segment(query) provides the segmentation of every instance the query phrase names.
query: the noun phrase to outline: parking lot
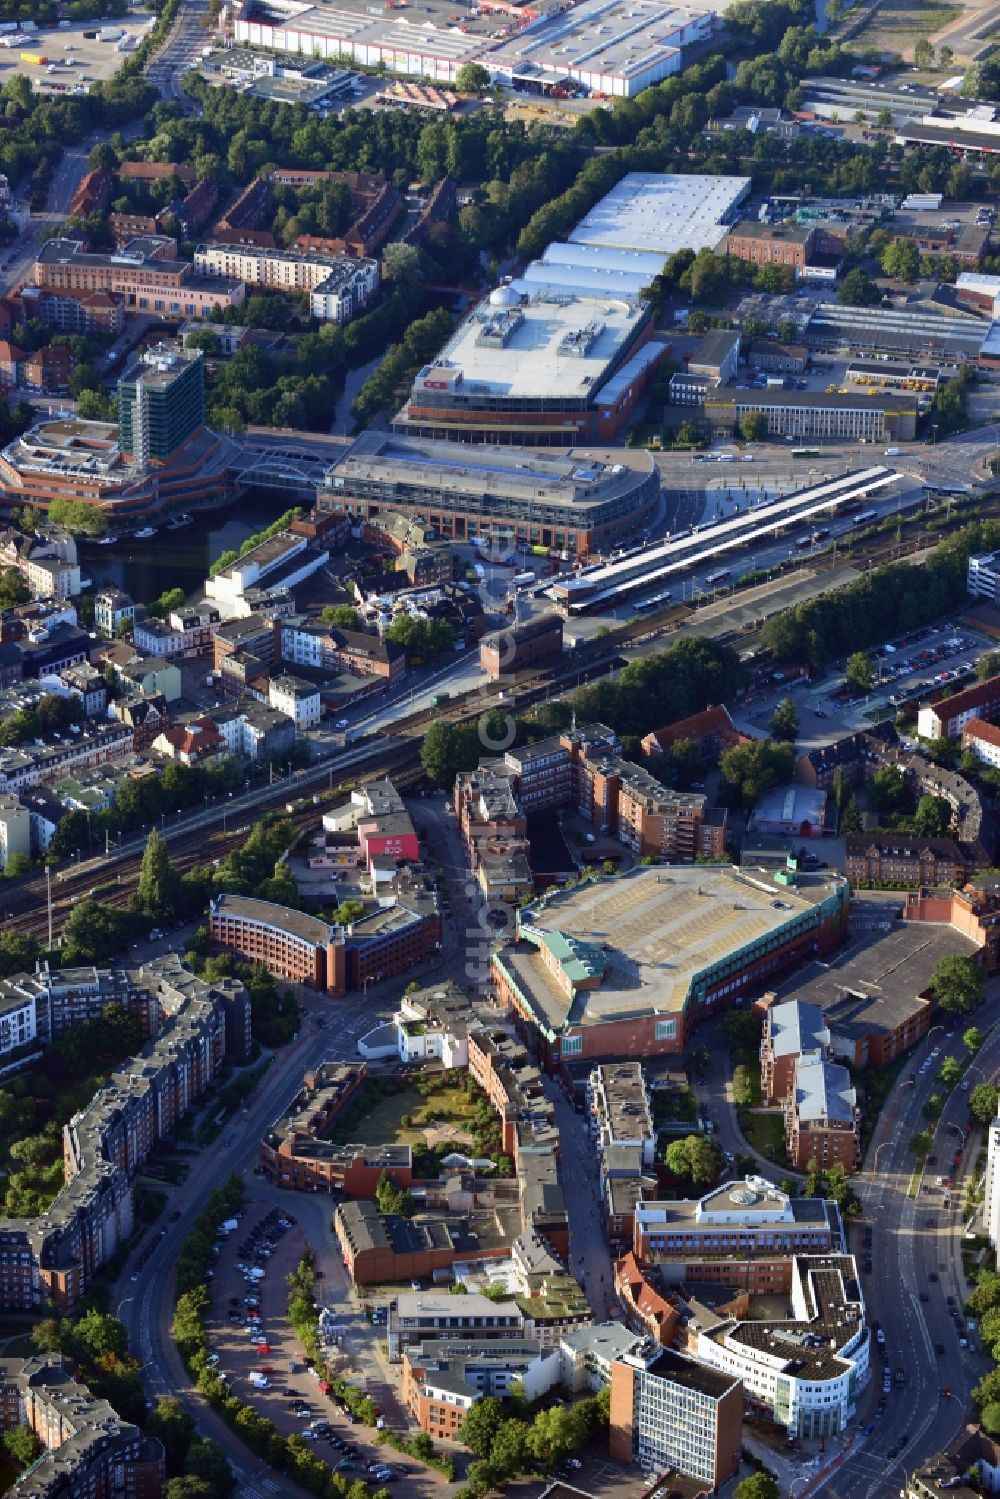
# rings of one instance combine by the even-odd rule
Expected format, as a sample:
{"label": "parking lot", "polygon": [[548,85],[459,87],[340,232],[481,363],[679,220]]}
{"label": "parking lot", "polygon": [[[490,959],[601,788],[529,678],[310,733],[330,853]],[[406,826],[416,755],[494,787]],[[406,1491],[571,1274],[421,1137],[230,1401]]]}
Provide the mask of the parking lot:
{"label": "parking lot", "polygon": [[[345,1475],[393,1485],[400,1499],[430,1499],[446,1484],[442,1474],[375,1442],[375,1432],[357,1422],[321,1389],[318,1376],[306,1364],[296,1334],[287,1321],[288,1276],[310,1246],[292,1211],[258,1204],[242,1213],[237,1230],[220,1240],[212,1281],[212,1304],[205,1324],[217,1370],[233,1394],[271,1419],[283,1435],[297,1434],[316,1444],[318,1455]],[[365,1390],[393,1429],[403,1430],[408,1424],[390,1386],[365,1379]],[[352,1328],[364,1321],[352,1306],[333,1316]],[[317,1282],[317,1298],[322,1300],[325,1277],[321,1271]],[[340,1361],[333,1343],[333,1365]],[[376,1334],[365,1325],[368,1337]]]}
{"label": "parking lot", "polygon": [[[27,75],[38,92],[61,93],[87,89],[92,84],[114,76],[130,53],[118,50],[115,40],[100,41],[98,33],[102,31],[119,35],[124,32],[135,44],[142,39],[156,18],[149,12],[137,10],[120,20],[112,19],[65,23],[53,28],[41,28],[16,44],[0,46],[0,84],[5,84],[14,73]],[[25,63],[22,54],[36,54],[46,59],[43,64]]]}
{"label": "parking lot", "polygon": [[953,620],[904,634],[867,653],[875,666],[876,680],[870,693],[853,697],[843,692],[843,663],[827,675],[810,683],[804,679],[776,684],[761,683],[749,693],[734,718],[745,730],[759,736],[765,732],[777,702],[791,694],[798,710],[800,725],[797,742],[802,749],[830,743],[844,734],[855,732],[881,717],[894,717],[897,707],[915,698],[925,699],[932,690],[947,686],[961,687],[975,681],[975,662],[984,652],[995,647],[994,641]]}

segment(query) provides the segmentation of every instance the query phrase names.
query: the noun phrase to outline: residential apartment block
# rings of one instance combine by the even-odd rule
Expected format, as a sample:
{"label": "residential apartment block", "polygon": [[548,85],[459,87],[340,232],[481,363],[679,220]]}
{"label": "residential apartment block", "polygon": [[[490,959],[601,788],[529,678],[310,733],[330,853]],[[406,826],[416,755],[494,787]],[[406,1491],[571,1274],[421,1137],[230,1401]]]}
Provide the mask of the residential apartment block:
{"label": "residential apartment block", "polygon": [[762,1093],[768,1104],[781,1104],[788,1098],[793,1086],[796,1062],[802,1057],[812,1055],[825,1055],[830,1042],[830,1034],[820,1006],[795,1000],[782,1003],[769,1003],[765,1009],[762,1040],[760,1049]]}
{"label": "residential apartment block", "polygon": [[926,739],[957,738],[972,719],[982,719],[990,722],[1000,718],[1000,675],[974,684],[957,692],[921,706],[919,710],[917,724],[919,736]]}
{"label": "residential apartment block", "polygon": [[204,275],[236,280],[250,286],[260,286],[289,291],[307,291],[310,295],[310,311],[314,317],[343,324],[349,322],[365,308],[378,291],[380,280],[379,260],[369,258],[335,257],[302,250],[271,249],[248,245],[218,243],[201,245],[194,251],[195,270]]}
{"label": "residential apartment block", "polygon": [[807,1170],[814,1161],[822,1171],[836,1164],[853,1171],[860,1161],[860,1111],[847,1068],[818,1054],[799,1056],[795,1061],[792,1086],[784,1105],[786,1144],[790,1161],[797,1170]]}
{"label": "residential apartment block", "polygon": [[229,978],[208,986],[185,968],[173,953],[128,971],[123,977],[132,1003],[142,1006],[149,1019],[152,1038],[63,1129],[66,1184],[51,1205],[38,1218],[0,1220],[0,1287],[10,1308],[34,1309],[49,1299],[64,1310],[76,1307],[96,1274],[133,1232],[132,1178],[152,1150],[210,1084],[227,1054],[243,1059],[249,1050],[249,1000],[243,985]]}
{"label": "residential apartment block", "polygon": [[96,1397],[77,1379],[59,1354],[0,1359],[0,1426],[5,1431],[22,1425],[32,1432],[44,1448],[40,1457],[13,1480],[5,1492],[13,1499],[135,1499],[159,1499],[165,1480],[164,1448],[157,1438],[145,1435],[138,1426],[123,1420],[107,1400]]}

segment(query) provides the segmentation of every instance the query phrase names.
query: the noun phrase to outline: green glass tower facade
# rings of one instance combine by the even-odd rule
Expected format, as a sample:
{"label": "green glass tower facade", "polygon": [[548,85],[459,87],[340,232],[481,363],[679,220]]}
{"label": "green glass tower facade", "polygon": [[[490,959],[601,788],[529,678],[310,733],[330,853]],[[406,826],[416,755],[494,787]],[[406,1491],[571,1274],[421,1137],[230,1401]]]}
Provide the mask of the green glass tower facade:
{"label": "green glass tower facade", "polygon": [[123,376],[118,387],[119,440],[122,451],[143,463],[151,459],[166,460],[205,421],[205,385],[203,356],[200,351],[189,351],[158,345],[147,351]]}

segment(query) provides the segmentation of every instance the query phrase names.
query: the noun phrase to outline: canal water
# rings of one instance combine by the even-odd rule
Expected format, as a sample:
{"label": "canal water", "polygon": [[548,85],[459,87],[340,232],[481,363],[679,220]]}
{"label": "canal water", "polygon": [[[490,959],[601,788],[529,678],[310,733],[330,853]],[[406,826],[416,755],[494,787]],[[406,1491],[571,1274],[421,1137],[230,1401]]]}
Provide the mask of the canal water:
{"label": "canal water", "polygon": [[193,524],[173,532],[160,526],[155,537],[143,541],[127,536],[111,547],[77,539],[82,574],[98,586],[112,585],[126,591],[137,602],[149,603],[167,589],[181,587],[188,596],[197,590],[206,578],[210,564],[225,550],[237,549],[247,537],[267,527],[286,510],[299,503],[308,509],[308,501],[276,489],[250,489],[229,505],[214,510],[195,512]]}

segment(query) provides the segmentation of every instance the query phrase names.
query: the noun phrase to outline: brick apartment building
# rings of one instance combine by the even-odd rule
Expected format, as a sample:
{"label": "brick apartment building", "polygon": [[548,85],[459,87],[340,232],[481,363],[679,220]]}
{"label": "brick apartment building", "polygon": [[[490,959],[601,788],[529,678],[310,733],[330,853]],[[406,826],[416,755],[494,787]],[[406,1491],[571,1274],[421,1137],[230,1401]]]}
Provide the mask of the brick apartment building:
{"label": "brick apartment building", "polygon": [[845,872],[852,885],[873,887],[902,885],[927,886],[946,885],[965,881],[989,862],[981,845],[961,842],[950,838],[928,837],[882,830],[871,833],[849,834],[846,839]]}
{"label": "brick apartment building", "polygon": [[822,1171],[837,1163],[850,1171],[856,1169],[860,1159],[860,1111],[847,1068],[817,1053],[800,1056],[795,1060],[792,1085],[784,1105],[786,1147],[791,1164],[800,1171],[807,1170],[812,1162],[816,1162]]}
{"label": "brick apartment building", "polygon": [[1000,675],[975,684],[949,696],[943,696],[922,706],[918,714],[918,733],[923,739],[957,738],[972,718],[989,722],[1000,719]]}
{"label": "brick apartment building", "polygon": [[783,1104],[793,1090],[796,1062],[809,1054],[825,1055],[830,1042],[830,1033],[820,1006],[797,1000],[775,1003],[772,994],[761,1003],[764,1010],[762,1039],[760,1048],[762,1093],[768,1104]]}

